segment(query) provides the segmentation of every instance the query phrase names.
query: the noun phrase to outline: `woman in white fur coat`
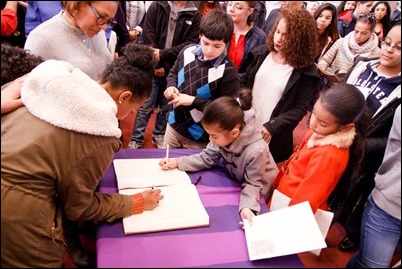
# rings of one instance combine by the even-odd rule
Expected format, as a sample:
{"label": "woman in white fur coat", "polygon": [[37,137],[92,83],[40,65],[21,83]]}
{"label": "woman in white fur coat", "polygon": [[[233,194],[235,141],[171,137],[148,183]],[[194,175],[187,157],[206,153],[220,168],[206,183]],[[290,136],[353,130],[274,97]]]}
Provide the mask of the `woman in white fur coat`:
{"label": "woman in white fur coat", "polygon": [[137,45],[127,46],[123,55],[106,67],[98,83],[83,72],[64,61],[48,60],[36,67],[25,79],[21,92],[23,106],[1,116],[1,249],[1,267],[25,267],[48,268],[62,266],[64,251],[61,217],[62,212],[71,220],[113,221],[120,218],[154,209],[162,197],[160,190],[146,191],[134,196],[96,192],[99,180],[112,161],[115,153],[121,148],[121,131],[118,125],[118,119],[122,119],[135,110],[143,103],[150,93],[154,62],[153,54],[148,47]]}

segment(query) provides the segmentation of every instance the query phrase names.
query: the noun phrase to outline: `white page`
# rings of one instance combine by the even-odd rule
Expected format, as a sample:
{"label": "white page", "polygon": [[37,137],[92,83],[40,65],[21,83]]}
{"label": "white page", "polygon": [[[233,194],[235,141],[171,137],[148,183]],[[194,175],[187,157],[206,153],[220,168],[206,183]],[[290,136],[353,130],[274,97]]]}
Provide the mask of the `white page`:
{"label": "white page", "polygon": [[[318,209],[314,215],[322,235],[325,241],[325,239],[328,233],[334,214],[331,212]],[[287,207],[291,199],[276,189],[275,188],[272,198],[270,210],[271,211]],[[310,252],[314,254],[318,256],[319,256],[321,249],[317,249]]]}
{"label": "white page", "polygon": [[318,249],[327,246],[322,236],[308,201],[291,206],[280,209],[253,217],[253,226],[249,225],[248,221],[244,221],[245,235],[250,260],[255,260],[293,254]]}
{"label": "white page", "polygon": [[[202,203],[194,184],[181,185],[176,185],[161,187],[161,193],[164,197],[164,199],[160,201],[158,206],[153,210],[133,215],[123,218],[124,233],[129,234],[149,232],[179,229],[197,227],[209,226],[209,217]],[[129,195],[141,192],[145,189],[127,189],[118,191],[121,194],[125,194]]]}
{"label": "white page", "polygon": [[[333,216],[334,218],[334,213],[329,211],[325,211],[320,209],[318,209],[314,215],[322,235],[324,239],[325,240],[332,222]],[[321,249],[317,249],[310,252],[318,256],[320,255]]]}
{"label": "white page", "polygon": [[118,186],[119,189],[134,188],[145,188],[155,186],[163,186],[181,184],[191,184],[191,180],[187,173],[178,169],[164,170],[159,166],[159,162],[162,158],[157,159],[115,159],[113,162],[115,170]]}

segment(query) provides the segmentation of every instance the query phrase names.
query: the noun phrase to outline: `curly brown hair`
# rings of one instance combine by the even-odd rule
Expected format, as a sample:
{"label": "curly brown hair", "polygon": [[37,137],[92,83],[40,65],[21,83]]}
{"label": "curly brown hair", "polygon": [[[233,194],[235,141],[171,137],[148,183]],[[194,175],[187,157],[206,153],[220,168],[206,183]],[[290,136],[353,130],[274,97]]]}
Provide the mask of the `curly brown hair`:
{"label": "curly brown hair", "polygon": [[284,58],[286,63],[297,69],[304,68],[313,65],[318,52],[317,41],[317,33],[314,19],[308,11],[303,9],[294,9],[284,8],[280,13],[266,40],[269,50],[270,51],[274,51],[274,35],[279,22],[282,18],[286,23],[286,33],[281,53]]}
{"label": "curly brown hair", "polygon": [[7,43],[1,43],[1,87],[5,84],[18,78],[19,77],[28,73],[38,65],[44,61],[40,56],[33,55],[29,51],[19,47],[13,46]]}

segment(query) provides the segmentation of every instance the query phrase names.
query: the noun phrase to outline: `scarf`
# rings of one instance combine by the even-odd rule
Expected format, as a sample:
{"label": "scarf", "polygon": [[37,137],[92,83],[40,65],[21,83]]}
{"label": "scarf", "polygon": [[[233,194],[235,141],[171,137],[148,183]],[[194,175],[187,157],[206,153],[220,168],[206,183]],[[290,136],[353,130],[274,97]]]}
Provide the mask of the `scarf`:
{"label": "scarf", "polygon": [[369,57],[372,52],[372,51],[376,49],[378,45],[378,37],[373,32],[372,34],[366,42],[362,45],[357,44],[355,39],[354,36],[354,30],[347,35],[343,38],[345,39],[342,45],[342,51],[345,56],[349,62],[353,62],[355,57],[355,56],[360,55],[360,56]]}

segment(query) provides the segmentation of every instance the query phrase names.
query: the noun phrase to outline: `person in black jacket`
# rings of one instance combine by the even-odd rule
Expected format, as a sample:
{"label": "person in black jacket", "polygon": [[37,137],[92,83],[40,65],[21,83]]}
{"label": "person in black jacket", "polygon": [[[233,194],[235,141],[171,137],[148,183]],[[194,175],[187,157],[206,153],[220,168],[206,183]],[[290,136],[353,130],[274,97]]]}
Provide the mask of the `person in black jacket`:
{"label": "person in black jacket", "polygon": [[261,130],[264,139],[269,145],[270,150],[277,164],[288,159],[293,151],[293,131],[306,114],[309,107],[317,95],[320,84],[320,77],[314,62],[317,52],[317,33],[314,19],[308,11],[286,8],[281,11],[279,20],[275,24],[275,31],[271,31],[267,38],[267,43],[256,48],[251,53],[247,70],[240,78],[241,85],[253,89],[253,106],[256,110],[257,125]]}

